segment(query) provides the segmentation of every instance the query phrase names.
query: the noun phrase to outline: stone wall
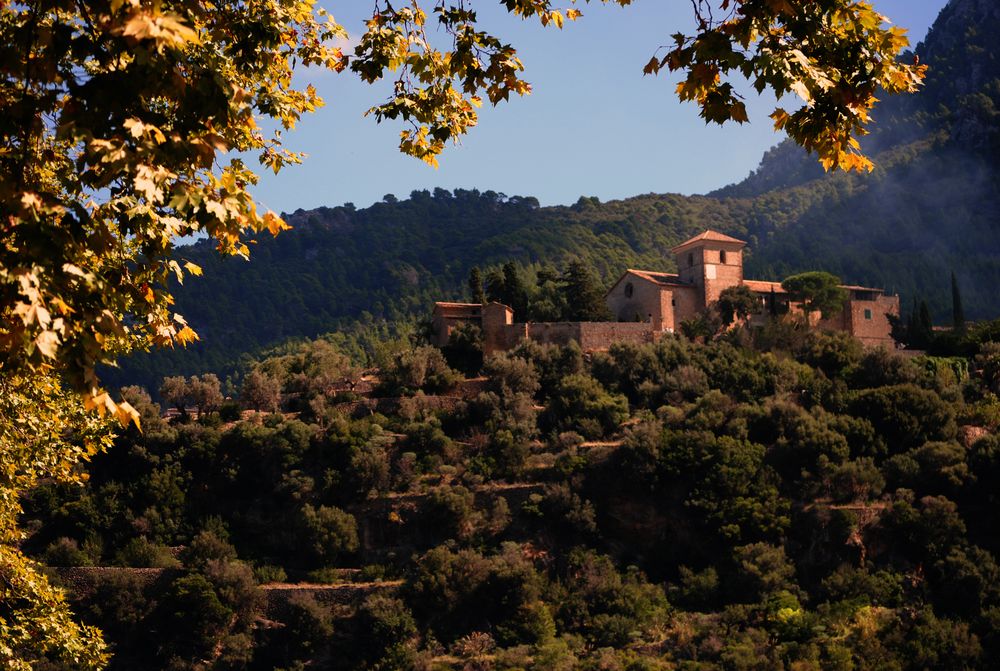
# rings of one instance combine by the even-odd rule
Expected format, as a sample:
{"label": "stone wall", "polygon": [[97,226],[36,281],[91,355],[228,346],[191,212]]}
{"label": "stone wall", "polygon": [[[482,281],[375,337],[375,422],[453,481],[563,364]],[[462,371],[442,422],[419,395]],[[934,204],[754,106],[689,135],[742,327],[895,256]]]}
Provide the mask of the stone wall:
{"label": "stone wall", "polygon": [[625,322],[634,322],[638,320],[644,322],[649,322],[659,331],[662,327],[664,316],[661,307],[661,295],[663,291],[662,286],[627,272],[607,295],[606,300],[609,309],[616,319]]}
{"label": "stone wall", "polygon": [[[415,492],[373,499],[350,507],[348,511],[356,517],[360,547],[359,555],[365,563],[386,561],[399,554],[405,555],[415,550],[428,548],[443,541],[440,528],[435,526],[436,522],[425,518],[427,492]],[[516,518],[525,503],[532,494],[543,494],[544,483],[516,483],[506,485],[479,486],[471,488],[477,510],[490,510],[498,497],[504,499],[511,514]]]}
{"label": "stone wall", "polygon": [[329,608],[336,606],[358,606],[370,595],[378,593],[394,594],[402,584],[401,580],[360,583],[352,583],[331,585],[313,584],[284,584],[274,583],[260,586],[265,599],[265,610],[268,615],[279,618],[285,615],[289,599],[296,595],[308,595],[320,604]]}
{"label": "stone wall", "polygon": [[578,324],[579,330],[577,339],[583,351],[602,351],[617,343],[642,344],[654,342],[660,334],[648,323],[626,322],[588,322]]}
{"label": "stone wall", "polygon": [[[318,602],[328,607],[339,605],[357,606],[368,596],[375,593],[395,593],[403,581],[347,582],[359,572],[354,569],[341,569],[345,582],[334,584],[290,583],[272,583],[260,585],[259,588],[264,599],[265,611],[270,616],[282,615],[289,598],[295,595],[310,595]],[[177,569],[112,567],[78,567],[54,568],[46,569],[56,576],[58,583],[64,586],[75,599],[90,598],[100,581],[111,577],[127,575],[137,580],[139,587],[145,590],[160,582],[156,589],[164,589],[174,580],[185,575],[185,571]]]}
{"label": "stone wall", "polygon": [[527,324],[527,335],[528,339],[542,344],[567,345],[573,340],[580,341],[580,323],[574,322],[544,322]]}
{"label": "stone wall", "polygon": [[895,349],[895,343],[891,336],[891,326],[888,315],[899,317],[899,297],[882,295],[871,301],[852,300],[845,307],[845,320],[848,331],[865,345],[875,347],[883,345],[891,349]]}
{"label": "stone wall", "polygon": [[[682,249],[675,253],[680,279],[696,286],[697,290],[695,311],[701,311],[718,298],[719,293],[727,287],[741,284],[743,279],[742,254],[743,243],[737,243],[714,241],[704,241],[699,244]],[[724,262],[722,256],[725,252]]]}
{"label": "stone wall", "polygon": [[140,587],[144,589],[160,581],[169,582],[184,574],[183,569],[143,568],[103,566],[99,567],[47,567],[47,571],[56,576],[57,582],[78,597],[85,597],[91,595],[100,581],[119,576],[127,575],[137,581]]}
{"label": "stone wall", "polygon": [[660,333],[651,323],[645,322],[540,322],[524,324],[513,324],[506,327],[502,340],[508,350],[526,339],[541,344],[565,346],[574,341],[585,351],[596,351],[607,350],[613,343],[626,343],[641,344],[653,342],[659,337]]}
{"label": "stone wall", "polygon": [[[810,316],[810,323],[820,330],[848,332],[866,347],[878,347],[883,346],[889,349],[896,349],[896,344],[891,335],[891,324],[887,315],[899,316],[899,296],[879,295],[873,300],[850,300],[845,303],[841,313],[828,319],[820,319],[819,312]],[[800,310],[797,304],[792,304],[793,313]]]}
{"label": "stone wall", "polygon": [[671,323],[664,325],[675,333],[679,328],[682,322],[695,316],[701,312],[700,303],[700,297],[698,291],[693,288],[688,288],[680,287],[673,290],[670,297],[672,304],[672,308]]}
{"label": "stone wall", "polygon": [[335,409],[350,417],[357,419],[377,413],[388,415],[398,413],[402,404],[407,403],[417,403],[421,409],[427,410],[451,412],[460,406],[466,399],[461,396],[446,396],[424,395],[425,396],[412,397],[365,398],[335,405]]}

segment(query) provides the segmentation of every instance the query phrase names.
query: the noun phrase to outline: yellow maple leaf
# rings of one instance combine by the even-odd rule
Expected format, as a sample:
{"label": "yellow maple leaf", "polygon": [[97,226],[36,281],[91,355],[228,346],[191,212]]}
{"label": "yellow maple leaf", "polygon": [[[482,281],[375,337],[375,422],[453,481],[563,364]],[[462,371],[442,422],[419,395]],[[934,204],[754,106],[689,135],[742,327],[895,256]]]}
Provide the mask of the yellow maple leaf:
{"label": "yellow maple leaf", "polygon": [[280,232],[291,229],[291,226],[287,224],[284,220],[272,211],[268,211],[264,216],[264,224],[269,232],[274,236],[277,236]]}

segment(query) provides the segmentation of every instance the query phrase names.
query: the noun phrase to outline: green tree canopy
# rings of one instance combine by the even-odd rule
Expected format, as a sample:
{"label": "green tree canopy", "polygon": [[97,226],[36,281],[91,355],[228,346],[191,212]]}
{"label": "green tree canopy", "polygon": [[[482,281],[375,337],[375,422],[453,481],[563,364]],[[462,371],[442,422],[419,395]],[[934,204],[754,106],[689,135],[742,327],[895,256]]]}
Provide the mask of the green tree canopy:
{"label": "green tree canopy", "polygon": [[561,278],[564,288],[566,308],[564,319],[570,321],[595,321],[610,320],[610,315],[604,299],[604,291],[598,279],[588,265],[577,259],[573,259],[568,265]]}
{"label": "green tree canopy", "polygon": [[807,315],[813,312],[820,312],[825,319],[831,317],[841,310],[844,302],[848,298],[848,294],[840,285],[840,279],[832,274],[821,271],[812,271],[791,276],[782,281],[782,287],[796,299],[802,302],[803,312]]}
{"label": "green tree canopy", "polygon": [[717,302],[717,306],[721,319],[725,325],[731,324],[735,321],[745,319],[760,307],[760,302],[748,287],[742,285],[725,288],[720,294]]}

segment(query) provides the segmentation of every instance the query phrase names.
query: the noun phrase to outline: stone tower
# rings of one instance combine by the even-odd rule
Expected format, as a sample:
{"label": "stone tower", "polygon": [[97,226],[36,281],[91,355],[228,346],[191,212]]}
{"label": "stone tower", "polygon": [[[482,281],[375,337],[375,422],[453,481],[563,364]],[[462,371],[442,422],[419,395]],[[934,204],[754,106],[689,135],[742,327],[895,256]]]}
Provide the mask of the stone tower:
{"label": "stone tower", "polygon": [[708,230],[672,249],[677,264],[679,279],[683,282],[695,286],[698,290],[699,310],[703,310],[718,298],[720,293],[726,288],[743,284],[742,254],[745,242],[712,230]]}

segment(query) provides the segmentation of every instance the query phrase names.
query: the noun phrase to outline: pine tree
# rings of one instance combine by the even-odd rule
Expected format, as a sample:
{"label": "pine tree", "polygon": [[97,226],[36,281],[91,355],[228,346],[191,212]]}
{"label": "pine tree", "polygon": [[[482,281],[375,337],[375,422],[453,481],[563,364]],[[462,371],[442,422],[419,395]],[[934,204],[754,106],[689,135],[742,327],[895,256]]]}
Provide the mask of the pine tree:
{"label": "pine tree", "polygon": [[483,286],[483,279],[481,271],[479,267],[473,267],[470,271],[468,279],[468,283],[469,295],[471,302],[475,303],[486,304],[486,297]]}
{"label": "pine tree", "polygon": [[956,332],[964,332],[965,328],[965,318],[962,300],[955,273],[952,270],[951,279],[953,318],[953,326]]}

